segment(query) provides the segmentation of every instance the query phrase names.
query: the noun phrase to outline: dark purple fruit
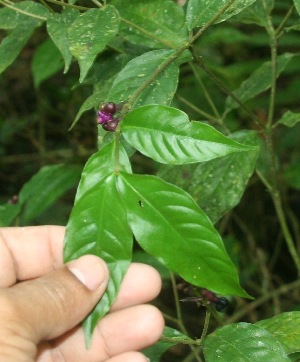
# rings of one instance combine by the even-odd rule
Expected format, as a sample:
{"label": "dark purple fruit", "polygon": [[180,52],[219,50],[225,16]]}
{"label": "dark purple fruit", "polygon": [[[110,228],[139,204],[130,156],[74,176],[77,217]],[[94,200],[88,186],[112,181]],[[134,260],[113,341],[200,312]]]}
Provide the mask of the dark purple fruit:
{"label": "dark purple fruit", "polygon": [[221,312],[227,307],[229,303],[228,299],[224,297],[220,297],[219,299],[218,297],[218,301],[214,303],[215,305],[216,310],[220,312]]}
{"label": "dark purple fruit", "polygon": [[118,125],[119,121],[116,119],[112,119],[114,120],[109,121],[102,125],[102,128],[105,130],[110,132],[114,132],[116,129]]}
{"label": "dark purple fruit", "polygon": [[112,102],[110,102],[103,104],[101,107],[101,111],[103,111],[103,112],[111,114],[111,115],[116,113],[117,109],[116,104]]}

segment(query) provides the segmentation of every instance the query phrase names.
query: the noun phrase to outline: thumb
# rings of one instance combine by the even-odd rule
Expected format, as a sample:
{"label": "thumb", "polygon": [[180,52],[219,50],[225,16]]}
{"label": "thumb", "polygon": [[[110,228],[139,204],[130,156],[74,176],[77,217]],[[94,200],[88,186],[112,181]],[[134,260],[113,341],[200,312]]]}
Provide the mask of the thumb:
{"label": "thumb", "polygon": [[4,327],[3,320],[1,329],[5,328],[6,321],[9,329],[11,325],[15,326],[13,332],[26,337],[26,339],[36,343],[42,340],[54,338],[61,335],[75,326],[91,311],[104,292],[108,281],[108,270],[106,264],[98,257],[91,255],[86,255],[65,265],[65,266],[51,273],[36,279],[19,283],[8,289],[2,289],[0,292],[0,314],[5,316]]}

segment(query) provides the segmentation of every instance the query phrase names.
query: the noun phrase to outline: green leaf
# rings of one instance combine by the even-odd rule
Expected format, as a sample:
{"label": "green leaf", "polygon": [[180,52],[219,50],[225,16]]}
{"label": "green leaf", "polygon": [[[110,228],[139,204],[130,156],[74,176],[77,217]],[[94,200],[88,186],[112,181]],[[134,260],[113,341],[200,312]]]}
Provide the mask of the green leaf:
{"label": "green leaf", "polygon": [[[213,223],[217,222],[222,215],[238,204],[246,187],[248,181],[253,172],[255,166],[258,153],[258,148],[254,148],[246,152],[233,153],[229,155],[206,162],[197,164],[177,166],[163,165],[159,170],[158,175],[167,181],[177,185],[185,190],[189,193],[208,216]],[[230,135],[230,139],[246,144],[253,145],[257,145],[257,137],[255,131],[240,131],[240,132]]]}
{"label": "green leaf", "polygon": [[[66,234],[64,242],[64,258],[65,262],[72,260],[86,254],[94,254],[104,259],[108,264],[110,271],[110,280],[106,292],[93,311],[84,322],[84,327],[87,345],[90,345],[92,333],[99,319],[107,313],[116,297],[122,280],[126,272],[131,260],[132,248],[132,234],[128,226],[125,209],[120,201],[116,186],[114,170],[114,158],[115,146],[113,141],[91,157],[84,168],[76,196],[75,203],[66,230]],[[120,157],[120,161],[124,168],[130,171],[130,164],[125,151],[121,148]]]}
{"label": "green leaf", "polygon": [[61,53],[63,57],[65,62],[64,73],[68,72],[72,59],[72,55],[69,49],[69,43],[67,33],[69,27],[79,15],[79,12],[73,9],[66,8],[63,13],[54,13],[49,16],[47,22],[47,30],[49,35],[58,49]]}
{"label": "green leaf", "polygon": [[185,21],[183,9],[172,1],[168,0],[131,0],[129,3],[122,0],[115,0],[112,3],[118,10],[122,19],[120,30],[120,34],[133,43],[146,46],[153,48],[178,48],[188,41],[188,32]]}
{"label": "green leaf", "polygon": [[3,205],[0,205],[0,226],[2,227],[6,227],[11,226],[16,217],[18,216],[21,210],[21,206],[19,203],[15,204],[11,204],[7,203]]}
{"label": "green leaf", "polygon": [[246,292],[239,286],[238,277],[235,269],[227,254],[221,239],[208,218],[191,197],[185,191],[154,176],[142,175],[136,175],[121,173],[117,180],[117,186],[127,210],[129,224],[136,239],[143,249],[150,254],[156,257],[170,269],[179,274],[182,278],[195,285],[207,288],[221,294],[232,294],[242,296],[248,296]]}
{"label": "green leaf", "polygon": [[253,149],[249,146],[240,144],[226,137],[212,127],[207,124],[199,122],[189,122],[188,116],[183,112],[177,109],[165,106],[157,105],[149,105],[138,108],[127,114],[121,124],[121,128],[125,140],[142,153],[158,162],[175,165],[207,161],[233,153],[247,151]]}
{"label": "green leaf", "polygon": [[257,1],[240,13],[233,18],[232,19],[233,21],[240,22],[248,24],[254,24],[264,27],[267,27],[268,17],[265,12],[270,13],[274,6],[274,0],[265,0],[264,2],[260,1]]}
{"label": "green leaf", "polygon": [[141,351],[147,357],[148,357],[151,362],[160,362],[160,359],[163,353],[168,349],[176,344],[176,339],[180,340],[187,339],[189,338],[177,330],[169,327],[165,327],[164,330],[163,335],[164,337],[173,338],[174,342],[159,341],[155,344]]}
{"label": "green leaf", "polygon": [[[111,89],[106,100],[118,103],[127,100],[144,84],[151,79],[154,71],[159,67],[170,57],[175,53],[171,50],[155,50],[146,53],[132,60],[123,68],[114,81]],[[161,104],[170,104],[177,87],[179,71],[178,65],[172,63],[153,80],[142,92],[137,98],[134,105],[136,107],[146,104],[160,103]]]}
{"label": "green leaf", "polygon": [[15,11],[6,7],[4,7],[0,9],[0,29],[8,30],[12,29],[16,27],[18,23],[18,13]]}
{"label": "green leaf", "polygon": [[22,219],[22,223],[25,224],[32,220],[40,214],[52,204],[69,189],[77,185],[80,173],[80,168],[68,166],[60,164],[58,165],[44,166],[24,185],[19,195],[19,202],[23,205]]}
{"label": "green leaf", "polygon": [[284,114],[278,122],[278,124],[282,124],[288,127],[293,127],[298,123],[300,122],[300,113],[296,113],[289,111],[288,111],[284,113]]}
{"label": "green leaf", "polygon": [[113,6],[109,5],[100,9],[90,9],[78,17],[71,25],[68,30],[69,48],[74,57],[78,60],[80,68],[80,82],[82,82],[98,54],[105,49],[106,45],[114,38],[117,33],[120,19],[116,10]]}
{"label": "green leaf", "polygon": [[[228,3],[228,0],[189,0],[187,8],[187,23],[190,31],[191,30],[196,27],[201,27],[209,21],[220,12],[223,7]],[[218,23],[224,21],[237,14],[255,2],[257,0],[236,0],[217,20],[215,23]]]}
{"label": "green leaf", "polygon": [[13,6],[29,14],[33,14],[39,18],[32,17],[18,13],[16,16],[16,11],[11,9],[1,9],[2,16],[7,16],[7,19],[11,19],[12,23],[11,27],[7,26],[6,21],[4,23],[4,29],[12,29],[1,42],[0,47],[0,74],[14,61],[21,51],[33,33],[34,29],[42,24],[48,14],[47,9],[42,5],[29,1],[23,1]]}
{"label": "green leaf", "polygon": [[[95,74],[93,80],[96,80],[96,83],[94,87],[94,92],[84,101],[79,110],[70,128],[71,130],[78,121],[84,112],[97,107],[99,109],[100,104],[106,100],[107,100],[107,95],[112,85],[114,79],[116,75],[123,67],[124,61],[128,60],[128,56],[123,54],[118,56],[117,57],[114,53],[113,57],[102,59],[100,64],[97,64],[97,69],[95,69]],[[100,79],[96,79],[98,74]]]}
{"label": "green leaf", "polygon": [[300,0],[293,0],[294,4],[295,7],[299,15],[300,15]]}
{"label": "green leaf", "polygon": [[41,83],[45,80],[49,78],[60,70],[63,66],[63,60],[59,51],[50,38],[48,38],[39,46],[34,54],[32,64],[32,72],[34,80],[34,84],[37,89]]}
{"label": "green leaf", "polygon": [[286,362],[290,361],[285,352],[281,344],[268,332],[264,329],[255,325],[247,323],[239,323],[228,325],[217,330],[206,338],[204,342],[204,349],[205,361],[210,362],[265,362],[267,361]]}
{"label": "green leaf", "polygon": [[[251,74],[249,78],[244,81],[233,93],[242,103],[252,98],[266,90],[271,87],[272,79],[272,65],[271,61],[266,62]],[[277,57],[276,76],[277,78],[285,68],[294,55],[290,53],[285,53]],[[239,106],[232,97],[229,96],[226,100],[226,108],[225,113],[227,113],[233,109],[237,108]]]}
{"label": "green leaf", "polygon": [[287,354],[295,353],[296,352],[300,352],[300,311],[294,311],[280,314],[269,319],[259,321],[255,324],[265,329],[280,342],[284,349]]}

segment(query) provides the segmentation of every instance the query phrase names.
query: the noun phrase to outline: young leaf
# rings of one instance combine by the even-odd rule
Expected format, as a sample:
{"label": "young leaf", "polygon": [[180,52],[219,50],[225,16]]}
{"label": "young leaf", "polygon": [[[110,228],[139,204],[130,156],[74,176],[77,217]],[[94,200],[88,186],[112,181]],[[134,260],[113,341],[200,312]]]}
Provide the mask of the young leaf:
{"label": "young leaf", "polygon": [[287,111],[281,118],[278,122],[278,124],[282,124],[288,127],[293,127],[298,123],[300,122],[300,113],[296,113],[289,111]]}
{"label": "young leaf", "polygon": [[78,184],[81,169],[77,167],[69,167],[65,165],[58,164],[58,165],[45,166],[38,171],[23,187],[19,195],[19,203],[23,205],[22,219],[22,223],[25,224],[32,220],[40,214],[58,199],[62,195],[68,190]]}
{"label": "young leaf", "polygon": [[[253,172],[258,154],[258,148],[254,148],[246,152],[233,153],[229,155],[206,162],[197,164],[177,166],[165,165],[161,166],[159,170],[158,175],[168,182],[175,184],[188,192],[194,199],[208,216],[213,223],[216,223],[223,214],[238,204],[242,196],[248,181]],[[253,145],[257,145],[257,137],[255,132],[247,131],[241,131],[231,135],[229,138],[244,144]]]}
{"label": "young leaf", "polygon": [[[146,53],[132,60],[123,68],[114,81],[108,96],[107,100],[118,103],[126,100],[135,93],[137,89],[143,85],[152,75],[155,70],[165,62],[168,58],[174,54],[174,51],[170,50],[154,50]],[[146,104],[158,103],[163,104],[170,104],[177,87],[179,70],[176,64],[172,63],[163,71],[159,74],[153,82],[144,89],[135,102],[135,107]]]}
{"label": "young leaf", "polygon": [[125,140],[142,153],[158,162],[176,165],[208,161],[220,157],[237,152],[250,151],[252,147],[240,144],[226,137],[209,125],[201,122],[189,122],[188,116],[183,112],[177,109],[160,105],[149,105],[138,108],[127,114],[121,124],[121,128]]}
{"label": "young leaf", "polygon": [[[268,61],[252,73],[249,78],[244,81],[233,93],[242,103],[252,98],[266,90],[271,86],[272,78],[272,65],[271,61]],[[285,53],[277,57],[276,77],[278,77],[285,68],[289,62],[294,56],[294,54],[289,53]],[[229,96],[226,100],[226,107],[225,114],[232,110],[239,106],[232,97]]]}
{"label": "young leaf", "polygon": [[155,344],[141,351],[151,362],[160,362],[160,359],[163,353],[168,349],[173,346],[177,343],[176,340],[177,338],[181,340],[189,338],[177,330],[169,327],[165,327],[164,329],[163,336],[166,337],[174,339],[174,342],[168,342],[160,340]]}
{"label": "young leaf", "polygon": [[47,24],[47,30],[49,35],[61,53],[63,57],[65,62],[64,72],[65,74],[68,70],[72,60],[72,55],[69,49],[69,42],[68,40],[67,31],[70,26],[79,15],[79,12],[73,9],[66,8],[63,13],[53,13],[48,17]]}
{"label": "young leaf", "polygon": [[39,46],[34,54],[32,62],[32,72],[34,80],[34,84],[37,89],[42,82],[50,77],[59,71],[63,66],[63,60],[59,51],[50,38],[48,38]]}
{"label": "young leaf", "polygon": [[[187,10],[187,22],[189,30],[191,30],[196,27],[200,27],[207,23],[211,19],[218,14],[218,13],[228,2],[228,0],[189,0]],[[236,0],[219,18],[216,22],[217,23],[224,21],[237,14],[249,6],[257,0]]]}
{"label": "young leaf", "polygon": [[118,10],[122,19],[120,30],[121,35],[133,43],[140,44],[153,48],[180,48],[188,39],[188,32],[185,21],[183,9],[172,1],[168,0],[142,0],[132,0],[129,2],[125,2],[121,0],[115,0],[111,2]]}
{"label": "young leaf", "polygon": [[[44,20],[45,20],[48,13],[47,9],[43,6],[32,1],[23,1],[13,6],[19,9],[37,16],[38,17],[32,17],[18,13],[17,17],[15,17],[16,11],[11,9],[1,9],[1,11],[5,11],[4,14],[5,15],[12,19],[12,29],[5,38],[1,41],[0,48],[0,74],[14,61],[21,51],[31,36],[35,28],[41,25]],[[4,24],[5,28],[8,28],[5,25],[6,21]]]}
{"label": "young leaf", "polygon": [[[108,264],[110,271],[110,280],[106,292],[91,314],[84,320],[84,326],[87,345],[90,345],[93,331],[99,319],[106,314],[116,297],[122,280],[126,272],[131,260],[132,248],[132,234],[128,226],[125,209],[120,201],[116,186],[114,171],[114,142],[111,142],[91,157],[84,168],[76,196],[75,203],[66,230],[66,234],[64,242],[64,258],[65,262],[69,261],[85,254],[94,254],[104,259]],[[124,168],[130,172],[130,164],[125,152],[122,148],[120,151],[120,161]]]}
{"label": "young leaf", "polygon": [[217,330],[206,338],[204,342],[204,349],[205,361],[210,362],[214,362],[218,361],[223,362],[264,362],[268,361],[285,362],[290,362],[289,358],[287,357],[283,347],[272,335],[263,328],[257,326],[249,323],[238,323],[228,325]]}
{"label": "young leaf", "polygon": [[117,180],[117,186],[127,210],[129,224],[136,239],[143,249],[150,254],[158,258],[170,269],[179,274],[182,278],[195,285],[207,288],[221,294],[232,294],[242,296],[248,296],[246,292],[239,286],[238,277],[235,269],[227,254],[221,239],[208,218],[191,197],[185,191],[154,176],[142,175],[136,175],[121,173]]}
{"label": "young leaf", "polygon": [[300,352],[300,347],[299,343],[300,337],[300,311],[293,311],[280,314],[269,319],[259,321],[255,324],[265,329],[277,339],[281,344],[285,350],[286,353],[289,354],[297,352]]}
{"label": "young leaf", "polygon": [[120,18],[116,10],[113,6],[109,5],[99,9],[90,9],[77,18],[68,29],[69,50],[78,61],[80,68],[80,82],[82,82],[97,56],[115,36],[118,30]]}

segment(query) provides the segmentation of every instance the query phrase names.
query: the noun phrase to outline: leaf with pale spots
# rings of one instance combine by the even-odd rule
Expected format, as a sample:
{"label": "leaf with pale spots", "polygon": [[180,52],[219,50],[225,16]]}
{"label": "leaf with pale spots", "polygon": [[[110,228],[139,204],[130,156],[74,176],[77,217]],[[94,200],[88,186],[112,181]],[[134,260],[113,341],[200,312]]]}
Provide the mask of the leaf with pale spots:
{"label": "leaf with pale spots", "polygon": [[221,294],[230,294],[249,297],[247,293],[240,287],[236,270],[227,253],[220,236],[206,215],[186,192],[175,186],[167,183],[155,176],[126,174],[122,172],[117,179],[117,188],[124,202],[127,212],[129,225],[137,241],[145,251],[159,259],[167,267],[177,273],[183,278],[194,285],[207,288]]}
{"label": "leaf with pale spots", "polygon": [[[189,0],[187,8],[187,22],[189,30],[191,30],[196,27],[200,27],[210,21],[213,17],[217,16],[220,11],[228,4],[228,0]],[[226,20],[239,13],[255,2],[257,0],[236,0],[216,19],[215,24]]]}
{"label": "leaf with pale spots", "polygon": [[[158,175],[165,180],[174,184],[184,189],[190,194],[209,217],[213,223],[217,222],[224,213],[228,211],[238,204],[243,194],[249,179],[253,173],[258,155],[259,148],[255,147],[245,152],[238,152],[229,154],[229,155],[202,163],[183,165],[176,167],[165,165],[161,166]],[[257,136],[255,131],[241,131],[229,136],[229,138],[241,143],[256,146],[257,144]]]}
{"label": "leaf with pale spots", "polygon": [[[138,90],[144,85],[144,89],[141,89],[141,93],[137,95],[134,105],[136,107],[143,105],[156,103],[168,105],[172,100],[177,87],[178,82],[179,70],[178,61],[169,65],[152,81],[153,73],[170,57],[174,54],[174,50],[155,50],[146,53],[128,62],[115,79],[108,95],[107,100],[117,103],[127,100]],[[188,60],[190,55],[188,51],[184,55],[184,61]],[[147,84],[148,80],[151,83]]]}
{"label": "leaf with pale spots", "polygon": [[120,19],[117,11],[113,6],[109,5],[100,9],[90,9],[78,17],[69,28],[68,31],[69,49],[73,56],[78,60],[80,68],[80,82],[82,82],[98,54],[105,49],[106,45],[114,38],[118,31]]}

